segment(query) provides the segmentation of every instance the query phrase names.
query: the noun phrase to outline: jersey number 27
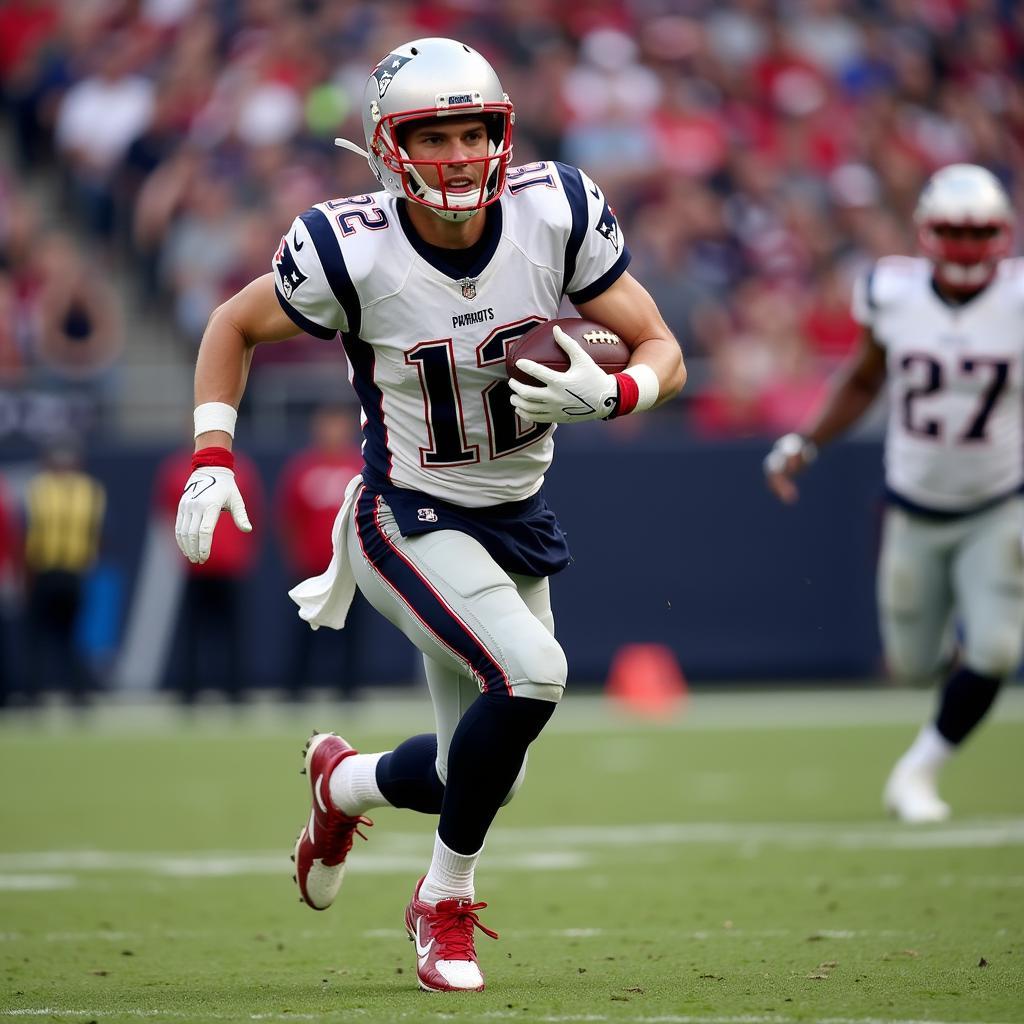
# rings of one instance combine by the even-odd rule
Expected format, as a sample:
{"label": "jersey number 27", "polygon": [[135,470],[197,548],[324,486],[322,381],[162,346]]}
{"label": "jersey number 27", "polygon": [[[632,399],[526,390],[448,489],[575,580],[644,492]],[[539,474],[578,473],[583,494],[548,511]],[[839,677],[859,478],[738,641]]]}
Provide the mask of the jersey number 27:
{"label": "jersey number 27", "polygon": [[[915,413],[914,406],[916,401],[936,394],[946,387],[943,364],[928,355],[917,353],[904,356],[900,362],[900,367],[907,376],[921,374],[920,382],[906,388],[902,401],[902,423],[907,433],[917,437],[938,439],[942,437],[944,426],[940,420]],[[975,357],[962,359],[957,368],[961,374],[971,377],[983,373],[988,375],[988,382],[981,394],[978,405],[965,429],[957,440],[968,443],[985,441],[988,420],[1008,382],[1010,365],[1008,361]]]}

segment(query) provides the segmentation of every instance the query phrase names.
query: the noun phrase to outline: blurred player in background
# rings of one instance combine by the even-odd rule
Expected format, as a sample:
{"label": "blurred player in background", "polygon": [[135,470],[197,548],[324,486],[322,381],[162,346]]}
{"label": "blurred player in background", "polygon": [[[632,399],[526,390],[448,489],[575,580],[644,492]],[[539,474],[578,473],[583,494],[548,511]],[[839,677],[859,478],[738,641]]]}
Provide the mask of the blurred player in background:
{"label": "blurred player in background", "polygon": [[25,561],[27,601],[26,658],[30,701],[36,702],[49,689],[65,690],[75,705],[84,706],[97,683],[76,640],[76,629],[83,606],[83,591],[86,578],[97,560],[106,509],[106,495],[102,484],[83,469],[79,450],[71,440],[64,439],[47,448],[42,469],[29,481],[26,497],[25,522]]}
{"label": "blurred player in background", "polygon": [[[474,49],[439,37],[401,45],[381,61],[367,81],[361,112],[368,151],[343,143],[366,157],[382,191],[321,203],[296,218],[273,258],[273,273],[256,280],[215,311],[202,341],[196,372],[196,456],[178,512],[178,544],[194,563],[206,560],[218,512],[227,506],[242,530],[250,528],[232,472],[232,431],[253,346],[305,332],[331,341],[340,330],[364,418],[363,473],[353,481],[334,527],[334,556],[328,571],[291,591],[307,622],[341,628],[355,587],[423,652],[437,732],[410,738],[392,751],[360,755],[334,734],[313,735],[306,757],[314,804],[296,845],[297,879],[303,899],[316,910],[330,906],[338,891],[355,831],[374,806],[393,805],[440,816],[433,857],[406,910],[406,928],[416,943],[418,984],[435,991],[482,990],[473,938],[483,904],[475,902],[474,873],[491,821],[523,781],[527,749],[549,719],[564,691],[568,666],[553,631],[547,576],[568,564],[566,540],[540,489],[553,454],[553,423],[607,418],[649,408],[679,392],[686,377],[679,348],[649,294],[626,271],[629,259],[613,213],[598,186],[575,167],[545,162],[510,169],[513,109],[491,66]],[[609,326],[633,349],[628,370],[609,376],[570,338],[561,342],[573,361],[564,374],[523,363],[544,385],[511,389],[505,370],[506,346],[556,314],[564,295],[587,317]]]}
{"label": "blurred player in background", "polygon": [[1004,679],[1018,667],[1024,633],[1024,500],[1024,445],[1021,407],[1024,372],[1024,259],[1010,259],[1014,216],[1007,195],[997,179],[982,167],[960,164],[943,168],[924,186],[915,215],[924,258],[885,257],[854,290],[853,312],[864,329],[859,349],[842,370],[824,407],[800,432],[780,437],[764,463],[769,486],[785,503],[798,496],[792,478],[813,460],[818,449],[858,421],[887,381],[889,412],[885,453],[887,506],[878,582],[881,629],[890,672],[903,679],[921,679],[947,672],[937,713],[892,770],[883,795],[887,809],[909,823],[942,821],[951,811],[937,791],[938,772],[987,713]]}
{"label": "blurred player in background", "polygon": [[[356,424],[355,413],[351,408],[339,405],[317,408],[312,417],[310,446],[291,457],[283,469],[276,488],[275,509],[278,534],[292,584],[321,573],[332,557],[332,531],[337,512],[343,501],[347,484],[362,468],[362,455],[354,437]],[[319,639],[330,645],[333,684],[341,696],[352,699],[356,691],[358,636],[354,602],[345,631],[313,631],[298,615],[292,618],[292,643],[284,686],[291,700],[301,700],[309,683],[315,639]]]}
{"label": "blurred player in background", "polygon": [[20,530],[15,510],[14,499],[2,475],[0,475],[0,710],[7,706],[17,688],[15,665],[12,649],[10,633],[19,592],[22,557]]}

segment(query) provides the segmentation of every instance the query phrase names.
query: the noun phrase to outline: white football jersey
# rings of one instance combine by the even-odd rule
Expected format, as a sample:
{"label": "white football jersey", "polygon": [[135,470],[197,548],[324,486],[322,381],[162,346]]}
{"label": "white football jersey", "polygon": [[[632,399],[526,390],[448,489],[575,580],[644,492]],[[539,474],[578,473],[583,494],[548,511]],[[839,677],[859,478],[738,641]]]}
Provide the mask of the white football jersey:
{"label": "white football jersey", "polygon": [[876,341],[886,349],[889,414],[886,442],[886,482],[895,494],[925,508],[940,511],[967,511],[1019,488],[1024,478],[1024,411],[1022,407],[1024,340],[1024,259],[1003,260],[994,279],[983,291],[959,307],[945,302],[932,286],[932,267],[927,259],[891,256],[879,260],[869,275],[856,284],[852,312],[857,321],[870,328]]}
{"label": "white football jersey", "polygon": [[503,197],[487,209],[484,232],[473,265],[460,269],[447,252],[426,246],[411,226],[404,204],[384,191],[321,203],[296,218],[272,260],[278,299],[293,321],[306,332],[329,340],[341,331],[352,383],[362,406],[367,483],[415,489],[463,506],[480,507],[528,498],[539,490],[553,454],[553,425],[522,422],[511,405],[504,358],[508,344],[535,326],[556,316],[563,296],[578,304],[602,294],[625,270],[630,260],[615,217],[600,189],[577,168],[547,161],[510,169]]}

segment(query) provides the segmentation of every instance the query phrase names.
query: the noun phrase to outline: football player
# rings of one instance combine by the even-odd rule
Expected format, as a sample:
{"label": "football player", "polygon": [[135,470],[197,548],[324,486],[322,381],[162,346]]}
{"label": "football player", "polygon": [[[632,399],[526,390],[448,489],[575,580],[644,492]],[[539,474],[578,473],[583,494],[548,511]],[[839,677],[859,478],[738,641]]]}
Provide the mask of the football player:
{"label": "football player", "polygon": [[[434,732],[410,738],[389,752],[359,753],[334,733],[314,734],[305,753],[313,806],[295,847],[296,879],[303,901],[321,911],[336,899],[353,839],[371,808],[388,805],[439,816],[433,856],[408,905],[404,923],[416,947],[418,984],[435,992],[483,989],[473,938],[484,904],[475,900],[474,871],[493,817],[522,784],[528,747],[554,712],[566,684],[566,659],[554,636],[547,578],[569,562],[566,540],[540,489],[552,458],[555,424],[625,415],[650,408],[678,393],[686,379],[680,348],[649,295],[627,272],[629,258],[614,214],[599,186],[577,168],[547,161],[511,168],[513,108],[490,64],[468,45],[432,37],[400,46],[381,61],[368,79],[361,107],[366,149],[337,140],[366,158],[381,190],[322,202],[296,218],[273,255],[272,268],[213,312],[201,345],[196,368],[196,454],[175,527],[179,545],[192,562],[209,557],[211,530],[222,508],[229,508],[241,530],[250,529],[232,473],[232,431],[253,347],[304,332],[331,342],[339,333],[362,410],[364,469],[352,482],[334,525],[334,557],[325,572],[290,592],[308,623],[341,628],[355,587],[422,651],[434,713]],[[508,381],[505,350],[513,340],[555,316],[565,295],[583,315],[616,331],[631,348],[631,364],[621,374],[606,375],[573,340],[559,336],[572,364],[564,373],[521,361],[541,387]]]}
{"label": "football player", "polygon": [[821,411],[798,432],[779,438],[764,462],[768,484],[783,502],[793,502],[798,494],[792,478],[813,461],[817,450],[856,422],[886,384],[889,406],[885,450],[887,508],[878,574],[878,598],[883,641],[890,671],[902,679],[924,679],[946,673],[937,712],[894,767],[883,790],[886,809],[909,823],[946,820],[951,810],[938,794],[939,771],[988,712],[1004,679],[1019,665],[1024,624],[1024,564],[1022,560],[1024,453],[1021,406],[1024,377],[1024,260],[1010,257],[1014,217],[1008,197],[998,180],[981,166],[958,164],[937,171],[922,190],[915,216],[922,258],[883,257],[855,288],[852,313],[864,329],[859,348],[839,375]]}

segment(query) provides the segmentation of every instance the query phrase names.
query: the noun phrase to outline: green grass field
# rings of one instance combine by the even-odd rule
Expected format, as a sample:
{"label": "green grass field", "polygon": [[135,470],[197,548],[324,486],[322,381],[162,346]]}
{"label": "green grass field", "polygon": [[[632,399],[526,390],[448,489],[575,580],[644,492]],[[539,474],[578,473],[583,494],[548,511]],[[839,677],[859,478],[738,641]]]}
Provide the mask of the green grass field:
{"label": "green grass field", "polygon": [[299,753],[311,728],[336,729],[365,750],[384,748],[430,722],[427,698],[344,709],[257,706],[236,716],[214,707],[190,724],[161,709],[109,709],[82,723],[57,710],[36,721],[11,715],[0,728],[0,1017],[78,1022],[197,1021],[617,1021],[739,1024],[1024,1021],[1024,691],[1015,688],[947,773],[943,789],[956,814],[948,825],[912,828],[883,819],[878,799],[886,772],[931,706],[931,694],[892,691],[695,694],[679,719],[657,724],[626,717],[593,698],[568,698],[533,751],[526,786],[495,824],[477,880],[485,923],[501,932],[501,940],[477,939],[488,990],[479,995],[436,996],[419,992],[401,918],[413,884],[427,864],[434,822],[410,812],[378,811],[366,845],[358,841],[338,904],[320,915],[299,904],[287,855],[309,808]]}

